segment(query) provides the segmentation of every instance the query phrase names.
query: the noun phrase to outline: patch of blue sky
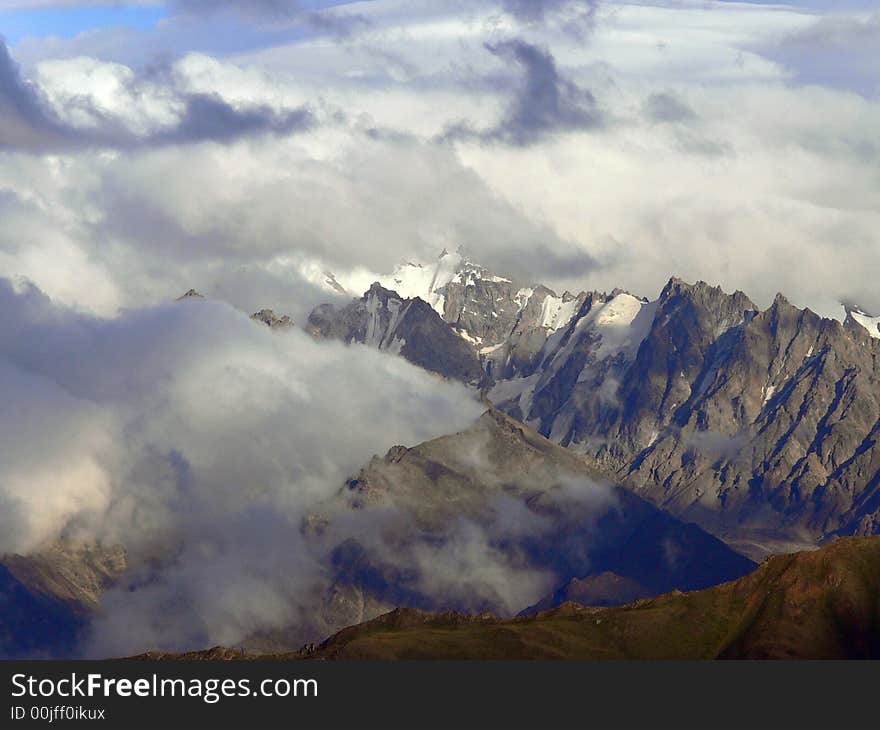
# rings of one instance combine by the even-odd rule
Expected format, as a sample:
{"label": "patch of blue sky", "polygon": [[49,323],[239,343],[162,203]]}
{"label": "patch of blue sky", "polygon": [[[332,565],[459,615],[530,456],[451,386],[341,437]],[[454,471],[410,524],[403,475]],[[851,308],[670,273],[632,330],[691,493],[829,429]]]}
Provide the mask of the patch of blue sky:
{"label": "patch of blue sky", "polygon": [[84,32],[102,28],[123,26],[141,30],[148,30],[155,27],[158,22],[168,14],[163,6],[123,7],[96,7],[74,7],[0,10],[0,35],[4,36],[7,42],[14,45],[19,40],[26,37],[38,37],[55,36],[63,38],[72,38]]}

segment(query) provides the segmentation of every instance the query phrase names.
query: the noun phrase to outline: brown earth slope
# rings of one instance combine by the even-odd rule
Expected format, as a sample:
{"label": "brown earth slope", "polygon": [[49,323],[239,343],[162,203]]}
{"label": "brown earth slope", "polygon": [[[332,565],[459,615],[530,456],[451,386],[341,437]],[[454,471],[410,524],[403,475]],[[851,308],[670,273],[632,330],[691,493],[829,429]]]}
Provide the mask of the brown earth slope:
{"label": "brown earth slope", "polygon": [[298,657],[317,659],[705,659],[717,658],[802,659],[880,658],[880,537],[845,539],[818,551],[770,558],[752,574],[732,582],[692,593],[677,592],[615,608],[591,608],[569,603],[533,617],[503,620],[490,616],[469,617],[458,614],[431,614],[402,608],[367,623],[340,631],[321,645],[303,650]]}

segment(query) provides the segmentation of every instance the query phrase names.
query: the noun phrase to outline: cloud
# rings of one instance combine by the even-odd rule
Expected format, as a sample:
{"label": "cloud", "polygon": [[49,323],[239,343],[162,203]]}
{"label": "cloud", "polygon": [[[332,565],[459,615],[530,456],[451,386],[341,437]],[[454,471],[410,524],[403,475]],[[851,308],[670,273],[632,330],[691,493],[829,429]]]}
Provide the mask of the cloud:
{"label": "cloud", "polygon": [[[259,104],[235,107],[216,93],[193,93],[173,87],[173,74],[164,74],[165,88],[156,89],[154,83],[155,69],[149,69],[145,78],[140,78],[123,68],[123,73],[115,78],[115,95],[130,97],[135,104],[149,94],[158,92],[171,118],[147,131],[131,129],[119,115],[109,114],[88,97],[78,93],[69,94],[56,109],[40,88],[23,79],[5,44],[0,41],[0,118],[4,122],[0,134],[0,148],[40,153],[106,148],[127,149],[209,141],[227,143],[243,137],[263,134],[284,135],[307,129],[315,122],[312,113],[304,107],[291,110],[278,110]],[[65,113],[83,121],[79,126],[64,118]]]}
{"label": "cloud", "polygon": [[277,33],[279,25],[296,21],[317,32],[340,38],[349,38],[355,31],[365,29],[371,25],[370,19],[362,13],[341,11],[332,8],[333,3],[326,3],[332,7],[321,10],[309,9],[296,0],[174,0],[171,5],[173,9],[184,14],[198,16],[224,14],[231,14],[243,19],[265,24],[271,23],[270,28]]}
{"label": "cloud", "polygon": [[7,406],[0,420],[0,552],[32,553],[60,538],[125,546],[132,567],[131,582],[108,598],[106,629],[98,633],[104,649],[198,646],[203,640],[238,642],[251,632],[284,626],[304,602],[320,601],[326,546],[306,542],[301,527],[306,515],[334,496],[364,462],[396,443],[413,444],[469,425],[483,408],[465,388],[442,381],[398,359],[358,346],[316,342],[301,331],[273,332],[226,305],[211,300],[194,300],[129,311],[113,320],[91,317],[57,305],[36,289],[0,280],[0,303],[5,313],[0,329],[0,395]]}
{"label": "cloud", "polygon": [[[19,192],[0,199],[5,224],[0,231],[0,268],[27,277],[60,301],[105,314],[173,298],[190,288],[224,299],[248,313],[267,307],[304,321],[312,307],[333,297],[319,285],[328,269],[340,278],[359,269],[379,275],[408,260],[434,261],[444,247],[453,250],[461,244],[475,260],[488,261],[505,273],[530,282],[538,271],[568,274],[589,271],[594,262],[571,241],[561,240],[549,226],[530,220],[487,187],[481,178],[462,165],[454,150],[413,140],[386,140],[354,135],[337,137],[329,150],[303,147],[298,138],[243,140],[226,145],[166,146],[115,156],[76,155],[56,169],[49,159],[24,160],[15,175],[0,180]],[[30,195],[35,186],[41,192],[38,205]]]}
{"label": "cloud", "polygon": [[64,146],[70,142],[73,135],[53,113],[37,87],[24,81],[20,74],[20,69],[10,55],[4,42],[0,41],[0,149],[19,149],[31,151],[41,151],[53,147]]}
{"label": "cloud", "polygon": [[594,29],[600,4],[599,0],[502,0],[502,6],[503,10],[525,24],[541,24],[547,22],[550,16],[558,14],[562,16],[558,20],[560,29],[576,38],[581,39]]}
{"label": "cloud", "polygon": [[702,454],[711,459],[728,461],[736,458],[747,444],[747,435],[739,434],[732,436],[726,434],[710,431],[698,431],[685,436],[685,441],[688,448]]}
{"label": "cloud", "polygon": [[664,92],[650,94],[645,103],[645,114],[651,121],[663,123],[686,123],[696,120],[697,116],[689,106],[674,93]]}
{"label": "cloud", "polygon": [[486,49],[501,60],[513,63],[523,72],[516,85],[513,96],[497,125],[487,130],[475,131],[467,123],[451,126],[444,135],[447,140],[477,138],[484,141],[499,142],[516,146],[532,145],[555,133],[595,129],[602,127],[603,117],[594,96],[590,91],[563,77],[559,72],[553,55],[547,50],[520,39],[485,44]]}
{"label": "cloud", "polygon": [[570,4],[571,0],[502,0],[502,6],[505,11],[518,18],[529,21],[534,21],[543,20],[546,14],[553,11]]}
{"label": "cloud", "polygon": [[783,64],[792,71],[799,83],[818,84],[855,91],[873,98],[880,98],[880,70],[875,60],[876,50],[880,41],[880,12],[869,15],[841,15],[833,14],[818,18],[809,25],[757,46],[759,51]]}
{"label": "cloud", "polygon": [[[781,288],[797,303],[833,316],[844,294],[880,310],[873,281],[878,273],[877,100],[833,86],[806,85],[772,54],[773,45],[816,24],[816,14],[746,3],[618,5],[602,16],[585,45],[560,28],[569,6],[548,10],[543,23],[523,24],[498,12],[499,4],[398,4],[379,1],[357,8],[372,24],[339,43],[262,36],[273,47],[217,59],[194,53],[173,64],[170,78],[150,78],[139,66],[150,52],[136,52],[120,85],[87,80],[112,75],[105,67],[73,76],[74,58],[37,66],[39,86],[70,127],[109,121],[143,136],[174,127],[184,109],[181,94],[216,94],[237,111],[266,108],[277,114],[308,108],[315,123],[295,135],[242,136],[216,150],[181,144],[167,148],[117,148],[119,160],[75,147],[59,162],[6,155],[0,174],[15,219],[0,232],[3,271],[25,274],[65,301],[106,311],[172,296],[192,286],[235,298],[237,280],[248,302],[260,306],[260,281],[281,301],[272,307],[299,317],[318,293],[303,285],[297,269],[385,272],[408,258],[433,259],[440,250],[464,243],[471,256],[501,274],[541,281],[559,290],[623,288],[654,297],[671,273],[743,289],[765,306]],[[556,77],[592,94],[604,125],[564,131],[552,120],[530,117],[528,73],[510,48],[500,57],[486,51],[515,32],[530,46],[551,56]],[[108,54],[102,40],[82,37],[73,46],[47,45],[60,57]],[[861,66],[870,68],[870,44],[852,42]],[[566,96],[549,86],[537,116]],[[457,143],[438,150],[432,142],[451,128]],[[198,44],[206,33],[187,37],[182,20],[176,42]]]}
{"label": "cloud", "polygon": [[255,107],[239,110],[232,107],[217,94],[192,94],[184,97],[184,111],[177,123],[171,130],[158,132],[140,143],[149,145],[176,144],[206,141],[227,142],[255,134],[287,135],[293,132],[304,130],[311,126],[313,117],[308,110],[302,109],[279,114],[267,107]]}
{"label": "cloud", "polygon": [[139,6],[160,4],[163,0],[38,0],[0,0],[0,10],[13,9],[11,10],[25,9],[29,10],[37,8],[69,8],[103,6]]}
{"label": "cloud", "polygon": [[309,12],[302,17],[307,26],[318,33],[328,35],[343,40],[349,39],[357,32],[366,30],[372,27],[373,23],[369,17],[360,13],[336,12],[326,11],[322,12]]}
{"label": "cloud", "polygon": [[[616,505],[608,487],[555,473],[534,471],[518,480],[498,474],[477,441],[472,452],[452,455],[475,479],[457,514],[448,514],[442,498],[427,521],[418,518],[427,501],[417,498],[415,509],[407,483],[381,503],[352,509],[344,485],[373,454],[384,454],[393,444],[411,445],[470,426],[484,408],[472,393],[413,367],[401,359],[362,347],[315,341],[300,331],[273,332],[220,302],[197,299],[129,311],[113,319],[96,318],[59,306],[34,287],[0,280],[0,395],[6,405],[0,424],[0,552],[36,552],[58,541],[124,546],[130,569],[106,595],[82,650],[88,656],[128,655],[150,648],[180,650],[218,644],[235,645],[277,632],[295,647],[351,623],[352,605],[369,601],[515,613],[552,590],[566,576],[588,572],[594,522]],[[366,590],[360,598],[332,608],[335,592]],[[555,489],[535,503],[534,496],[550,485]]]}

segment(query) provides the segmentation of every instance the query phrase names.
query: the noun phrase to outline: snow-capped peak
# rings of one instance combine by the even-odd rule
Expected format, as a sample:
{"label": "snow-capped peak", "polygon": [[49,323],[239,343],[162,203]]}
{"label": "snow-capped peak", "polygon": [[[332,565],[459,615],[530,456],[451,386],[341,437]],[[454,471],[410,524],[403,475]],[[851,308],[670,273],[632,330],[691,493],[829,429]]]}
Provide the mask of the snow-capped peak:
{"label": "snow-capped peak", "polygon": [[880,317],[873,316],[865,312],[856,306],[845,306],[847,314],[857,323],[867,330],[873,338],[880,339]]}
{"label": "snow-capped peak", "polygon": [[333,275],[322,271],[320,277],[306,277],[325,289],[333,288],[338,293],[340,287],[347,293],[356,297],[362,295],[373,282],[378,282],[384,287],[395,292],[403,298],[420,298],[425,301],[442,316],[445,308],[445,288],[452,282],[473,286],[477,281],[508,282],[509,280],[492,274],[485,268],[469,260],[460,250],[453,252],[444,249],[436,260],[429,262],[409,261],[398,266],[389,274],[377,274],[361,268],[344,275]]}

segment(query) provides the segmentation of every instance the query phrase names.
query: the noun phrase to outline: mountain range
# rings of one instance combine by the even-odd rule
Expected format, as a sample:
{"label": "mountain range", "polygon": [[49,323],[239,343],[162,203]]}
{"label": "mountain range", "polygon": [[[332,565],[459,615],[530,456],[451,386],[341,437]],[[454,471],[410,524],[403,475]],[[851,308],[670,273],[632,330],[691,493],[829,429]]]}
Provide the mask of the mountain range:
{"label": "mountain range", "polygon": [[[341,305],[337,277],[325,278],[338,301],[317,306],[302,327],[313,336],[380,349],[445,378],[461,382],[486,404],[486,412],[471,428],[411,447],[396,446],[368,462],[302,523],[302,535],[323,559],[323,576],[291,625],[245,638],[241,646],[251,652],[277,654],[317,642],[348,626],[363,626],[350,636],[370,636],[392,622],[468,627],[469,632],[527,633],[558,621],[580,624],[604,606],[625,633],[666,630],[689,632],[693,619],[680,595],[706,595],[727,638],[756,602],[765,607],[799,605],[798,593],[773,594],[767,582],[811,570],[810,554],[761,564],[769,555],[809,551],[843,537],[880,534],[880,393],[878,389],[879,319],[850,304],[841,322],[795,307],[780,295],[763,311],[743,293],[672,278],[654,301],[622,290],[558,294],[542,284],[523,285],[492,273],[459,254],[444,253],[433,265],[408,263]],[[135,581],[127,554],[116,546],[58,544],[31,556],[5,555],[0,562],[0,653],[4,656],[76,656],[106,591]],[[673,655],[775,656],[790,651],[763,648],[701,635],[698,648],[683,640]],[[594,637],[572,655],[656,656],[668,650],[613,645]],[[266,308],[251,316],[257,326],[268,326],[279,338],[298,324]],[[871,630],[828,648],[828,655],[875,650]],[[203,298],[193,289],[179,299],[180,305]],[[534,650],[513,642],[513,656]],[[411,609],[389,618],[377,618],[400,607]],[[475,656],[487,651],[475,634]],[[633,607],[665,606],[653,614]],[[388,655],[411,655],[393,646]]]}
{"label": "mountain range", "polygon": [[690,284],[673,277],[653,302],[621,290],[558,295],[543,285],[520,286],[467,261],[461,254],[445,254],[432,266],[406,264],[341,310],[327,304],[314,310],[307,324],[312,334],[366,344],[396,353],[429,370],[474,385],[489,403],[558,443],[590,459],[636,493],[684,520],[692,521],[757,559],[770,553],[816,546],[842,535],[865,535],[880,532],[880,369],[880,320],[850,305],[842,322],[793,306],[781,294],[763,311],[741,291],[730,294],[703,282]]}

